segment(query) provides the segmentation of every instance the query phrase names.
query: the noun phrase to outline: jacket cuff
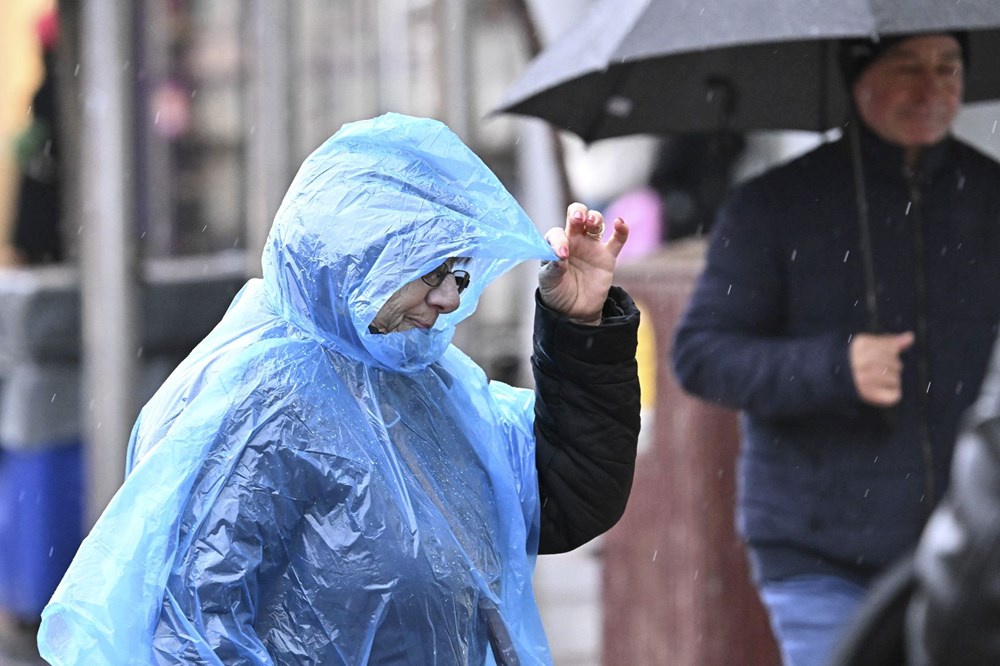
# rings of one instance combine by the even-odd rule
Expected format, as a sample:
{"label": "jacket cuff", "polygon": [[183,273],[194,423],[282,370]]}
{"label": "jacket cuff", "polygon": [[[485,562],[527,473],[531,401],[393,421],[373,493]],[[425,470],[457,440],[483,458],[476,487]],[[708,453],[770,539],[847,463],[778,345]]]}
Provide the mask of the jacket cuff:
{"label": "jacket cuff", "polygon": [[575,323],[547,307],[542,301],[538,289],[535,294],[536,308],[534,326],[534,350],[541,363],[550,362],[566,371],[578,363],[614,365],[635,359],[640,314],[631,297],[620,287],[612,286],[602,312],[602,324],[595,326]]}

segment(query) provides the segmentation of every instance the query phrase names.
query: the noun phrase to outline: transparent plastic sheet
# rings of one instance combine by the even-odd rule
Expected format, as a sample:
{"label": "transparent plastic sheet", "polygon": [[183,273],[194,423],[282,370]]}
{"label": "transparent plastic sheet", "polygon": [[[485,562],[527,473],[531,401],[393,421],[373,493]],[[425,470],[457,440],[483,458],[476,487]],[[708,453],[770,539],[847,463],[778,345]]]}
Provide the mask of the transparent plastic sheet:
{"label": "transparent plastic sheet", "polygon": [[[126,481],[85,541],[44,613],[38,646],[51,664],[244,663],[256,664],[465,663],[551,663],[531,587],[539,519],[534,453],[533,392],[487,381],[483,371],[450,343],[457,323],[472,313],[487,283],[522,260],[556,258],[530,220],[482,162],[440,123],[392,114],[346,126],[304,161],[275,219],[263,258],[263,279],[248,281],[219,325],[176,370],[142,411],[131,436]],[[473,278],[458,310],[440,317],[432,329],[372,336],[367,325],[393,291],[458,255]]]}

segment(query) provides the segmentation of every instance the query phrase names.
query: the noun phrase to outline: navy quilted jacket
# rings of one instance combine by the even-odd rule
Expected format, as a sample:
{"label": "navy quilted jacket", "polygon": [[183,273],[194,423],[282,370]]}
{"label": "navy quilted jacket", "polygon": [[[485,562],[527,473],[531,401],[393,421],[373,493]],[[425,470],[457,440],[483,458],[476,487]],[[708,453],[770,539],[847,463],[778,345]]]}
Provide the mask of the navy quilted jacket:
{"label": "navy quilted jacket", "polygon": [[855,390],[847,358],[851,335],[871,329],[866,306],[851,155],[847,138],[825,145],[736,189],[720,210],[703,273],[675,339],[672,363],[684,389],[709,401],[742,410],[743,446],[739,465],[738,528],[749,543],[756,576],[766,578],[831,569],[864,580],[914,546],[930,512],[946,486],[959,417],[979,392],[1000,316],[1000,165],[952,137],[928,150],[917,174],[904,174],[902,150],[863,131],[862,148],[878,310],[882,332],[914,331],[918,342],[903,355],[903,399],[888,413],[862,404]]}

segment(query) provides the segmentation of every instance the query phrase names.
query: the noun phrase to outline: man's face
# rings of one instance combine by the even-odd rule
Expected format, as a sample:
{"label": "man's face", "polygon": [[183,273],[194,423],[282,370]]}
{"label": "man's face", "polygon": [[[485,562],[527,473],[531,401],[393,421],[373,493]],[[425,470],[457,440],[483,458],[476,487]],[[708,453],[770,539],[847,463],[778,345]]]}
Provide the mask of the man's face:
{"label": "man's face", "polygon": [[961,104],[964,78],[961,48],[957,40],[950,35],[915,36],[894,45],[867,67],[856,81],[852,92],[857,109],[864,123],[886,141],[907,148],[927,146],[939,142],[948,132]]}

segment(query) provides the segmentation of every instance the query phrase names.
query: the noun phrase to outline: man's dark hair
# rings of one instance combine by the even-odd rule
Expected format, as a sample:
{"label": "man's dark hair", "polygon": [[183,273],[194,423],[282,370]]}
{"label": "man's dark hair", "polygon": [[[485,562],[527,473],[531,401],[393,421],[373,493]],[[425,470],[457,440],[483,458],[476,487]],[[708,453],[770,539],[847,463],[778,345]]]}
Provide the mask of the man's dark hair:
{"label": "man's dark hair", "polygon": [[[920,34],[903,34],[878,36],[874,38],[845,39],[840,42],[839,57],[840,68],[846,85],[850,89],[864,70],[895,45],[912,37],[925,36]],[[964,31],[946,31],[939,33],[926,33],[926,35],[944,34],[952,36],[958,41],[962,52],[963,63],[967,69],[969,65],[968,33]]]}

